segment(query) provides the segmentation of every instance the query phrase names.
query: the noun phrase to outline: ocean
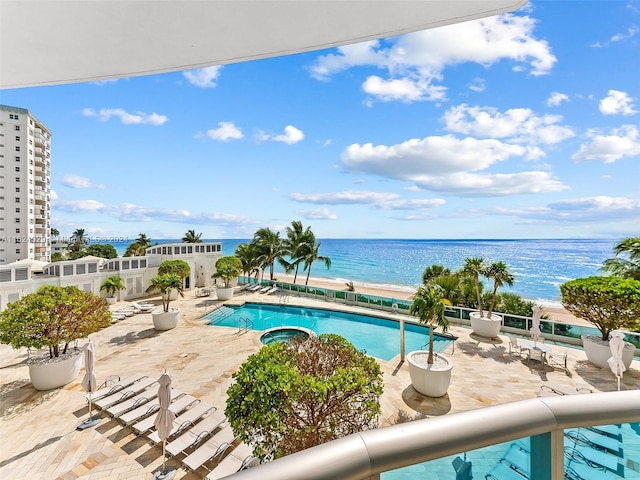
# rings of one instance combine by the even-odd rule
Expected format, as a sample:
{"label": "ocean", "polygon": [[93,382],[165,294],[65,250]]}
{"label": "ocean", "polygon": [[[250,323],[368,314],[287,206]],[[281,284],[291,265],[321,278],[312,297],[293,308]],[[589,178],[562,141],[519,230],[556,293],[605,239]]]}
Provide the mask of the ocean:
{"label": "ocean", "polygon": [[[408,288],[416,288],[420,283],[424,268],[433,264],[440,264],[453,270],[460,269],[466,257],[483,257],[487,262],[502,261],[506,263],[515,278],[514,286],[499,289],[516,293],[528,299],[543,302],[557,303],[560,299],[559,285],[572,279],[601,274],[600,268],[604,260],[613,256],[613,247],[620,239],[548,239],[516,240],[430,240],[379,239],[320,239],[320,255],[330,257],[332,264],[328,271],[320,260],[312,265],[311,277],[378,286]],[[208,239],[204,241],[218,241],[223,243],[223,255],[233,255],[238,244],[249,242],[251,239]],[[112,242],[120,256],[124,253],[129,241]],[[153,241],[161,243],[179,242],[179,238]],[[307,274],[299,272],[299,284]],[[282,273],[282,269],[277,263],[274,271]]]}

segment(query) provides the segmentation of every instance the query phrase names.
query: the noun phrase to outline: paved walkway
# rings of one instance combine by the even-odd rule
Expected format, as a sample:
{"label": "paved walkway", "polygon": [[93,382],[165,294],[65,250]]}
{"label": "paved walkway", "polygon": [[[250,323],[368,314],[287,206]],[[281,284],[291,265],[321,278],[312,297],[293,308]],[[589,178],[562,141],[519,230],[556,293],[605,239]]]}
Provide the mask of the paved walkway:
{"label": "paved walkway", "polygon": [[[80,383],[84,369],[74,382],[61,389],[43,392],[35,391],[29,381],[26,350],[14,350],[3,344],[0,348],[0,436],[0,479],[5,480],[22,480],[27,478],[71,480],[98,480],[149,479],[162,462],[162,449],[135,435],[133,430],[104,415],[96,427],[81,431],[75,428],[89,414]],[[156,378],[166,369],[173,376],[173,387],[210,403],[224,410],[227,390],[232,381],[231,375],[244,360],[260,349],[259,332],[237,333],[237,329],[204,325],[200,317],[212,308],[209,298],[193,298],[193,293],[186,293],[187,297],[171,303],[182,311],[181,323],[175,330],[156,332],[153,328],[150,314],[137,314],[90,336],[96,345],[96,371],[99,381],[111,375],[125,375],[137,372]],[[386,387],[382,399],[382,426],[413,419],[447,414],[534,397],[540,390],[541,382],[548,381],[572,387],[578,382],[591,385],[595,391],[613,391],[618,387],[611,372],[589,365],[582,350],[569,348],[569,371],[527,365],[526,359],[510,353],[506,337],[496,341],[488,342],[474,336],[468,328],[452,326],[451,333],[459,337],[454,350],[445,352],[454,362],[451,387],[444,397],[437,399],[422,397],[411,388],[406,362],[401,364],[398,357],[388,362],[381,361]],[[624,375],[622,389],[640,389],[640,362],[636,360]],[[167,464],[179,470],[175,478],[189,480],[203,478],[208,471],[185,472],[178,463],[171,459]],[[277,297],[258,294],[236,295],[235,302],[249,301],[277,302]],[[290,304],[327,307],[326,303],[290,296]],[[348,310],[372,313],[368,310],[338,306]],[[152,298],[153,303],[160,304],[159,298]]]}

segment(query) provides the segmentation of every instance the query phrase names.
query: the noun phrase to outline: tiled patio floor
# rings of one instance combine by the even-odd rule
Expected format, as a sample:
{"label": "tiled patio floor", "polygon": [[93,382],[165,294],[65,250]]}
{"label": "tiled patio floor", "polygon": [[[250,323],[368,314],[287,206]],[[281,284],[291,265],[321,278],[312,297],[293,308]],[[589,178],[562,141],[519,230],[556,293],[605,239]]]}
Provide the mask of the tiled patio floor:
{"label": "tiled patio floor", "polygon": [[[84,369],[74,382],[61,389],[43,392],[35,391],[29,381],[26,350],[14,350],[2,344],[0,361],[1,417],[0,478],[4,480],[45,479],[121,480],[128,479],[149,479],[162,462],[162,448],[148,443],[128,428],[104,415],[96,427],[81,431],[75,428],[89,414],[80,382]],[[172,304],[181,308],[182,320],[175,330],[156,332],[153,328],[150,314],[137,314],[91,336],[96,346],[96,373],[100,381],[111,375],[124,375],[136,372],[158,377],[165,369],[172,375],[174,387],[224,409],[227,389],[232,380],[231,375],[244,360],[261,347],[258,332],[237,333],[237,329],[206,326],[199,318],[212,308],[205,298],[193,298],[191,293]],[[589,365],[581,349],[569,348],[569,372],[536,366],[527,366],[526,360],[509,354],[508,340],[489,342],[473,336],[468,328],[452,326],[451,333],[459,337],[453,351],[444,352],[454,360],[451,388],[443,398],[433,399],[418,395],[411,386],[406,362],[400,365],[399,356],[388,362],[381,361],[385,379],[385,391],[382,398],[382,425],[394,424],[399,414],[413,418],[442,415],[534,397],[545,380],[573,387],[576,382],[590,384],[595,391],[613,391],[618,387],[611,372]],[[640,362],[636,360],[623,378],[622,389],[640,389]],[[174,459],[167,463],[178,469],[176,479],[190,480],[204,477],[206,470],[186,473]],[[278,298],[257,294],[236,296],[235,301],[253,300],[277,302]],[[316,301],[291,296],[290,303],[309,306],[318,305]]]}

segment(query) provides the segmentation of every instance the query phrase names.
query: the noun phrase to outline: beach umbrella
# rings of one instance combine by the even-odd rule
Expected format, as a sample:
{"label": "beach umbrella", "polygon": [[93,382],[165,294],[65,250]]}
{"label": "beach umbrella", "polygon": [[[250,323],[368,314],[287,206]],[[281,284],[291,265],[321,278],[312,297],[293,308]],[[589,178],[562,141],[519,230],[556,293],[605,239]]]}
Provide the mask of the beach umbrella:
{"label": "beach umbrella", "polygon": [[622,359],[624,344],[624,332],[617,330],[611,331],[611,337],[609,341],[609,344],[612,355],[607,361],[617,380],[618,391],[620,391],[620,383],[623,373],[626,369]]}
{"label": "beach umbrella", "polygon": [[91,418],[92,402],[91,395],[97,388],[97,379],[94,371],[95,363],[94,346],[93,342],[90,340],[83,348],[84,354],[85,374],[81,382],[82,387],[84,388],[88,395],[89,407],[89,417],[81,423],[77,428],[81,430],[92,426],[99,422],[99,418]]}
{"label": "beach umbrella", "polygon": [[154,479],[167,479],[172,478],[175,474],[175,470],[167,471],[165,464],[165,454],[166,440],[169,436],[173,427],[173,423],[176,417],[174,413],[169,408],[171,401],[171,376],[165,371],[161,376],[159,380],[158,395],[159,410],[154,423],[163,446],[163,461],[162,470],[154,474]]}
{"label": "beach umbrella", "polygon": [[530,332],[531,338],[534,342],[534,343],[538,341],[540,337],[541,333],[540,326],[540,320],[541,312],[539,306],[535,305],[533,308],[532,325]]}

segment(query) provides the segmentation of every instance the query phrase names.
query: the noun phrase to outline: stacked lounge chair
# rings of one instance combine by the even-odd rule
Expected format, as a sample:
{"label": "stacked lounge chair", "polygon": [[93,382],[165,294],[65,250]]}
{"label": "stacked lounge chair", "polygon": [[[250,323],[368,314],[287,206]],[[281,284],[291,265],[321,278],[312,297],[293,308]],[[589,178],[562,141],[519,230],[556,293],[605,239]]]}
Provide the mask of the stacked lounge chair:
{"label": "stacked lounge chair", "polygon": [[182,462],[184,466],[193,471],[198,469],[210,461],[217,460],[223,456],[227,450],[231,448],[236,438],[231,427],[227,425],[222,428],[206,442],[199,447],[185,458]]}
{"label": "stacked lounge chair", "polygon": [[245,443],[241,443],[231,450],[229,454],[221,460],[211,472],[206,476],[206,480],[217,480],[233,474],[250,466],[257,462],[257,459],[252,455],[253,451],[251,447]]}
{"label": "stacked lounge chair", "polygon": [[[171,439],[183,433],[186,429],[190,428],[202,419],[203,417],[216,409],[217,408],[203,401],[186,410],[175,418],[169,438]],[[148,440],[155,444],[159,443],[161,441],[157,431],[154,425],[145,433]]]}
{"label": "stacked lounge chair", "polygon": [[93,396],[92,399],[93,403],[97,408],[104,409],[109,407],[124,400],[134,396],[153,385],[157,383],[157,380],[148,377],[144,377],[139,380],[109,395],[93,400]]}
{"label": "stacked lounge chair", "polygon": [[[140,374],[135,374],[122,378],[115,376],[109,377],[105,382],[103,387],[91,393],[92,402],[98,399],[115,393],[148,376]],[[89,394],[86,395],[88,401]]]}
{"label": "stacked lounge chair", "polygon": [[224,413],[217,410],[204,418],[192,427],[188,429],[166,445],[166,452],[174,456],[177,456],[195,448],[200,445],[203,441],[220,427],[226,420]]}
{"label": "stacked lounge chair", "polygon": [[[170,404],[169,410],[171,411],[177,416],[176,419],[181,417],[186,418],[186,413],[189,412],[189,418],[197,419],[213,407],[207,404],[200,405],[204,403],[190,395],[182,395]],[[155,417],[150,415],[132,425],[132,427],[137,434],[142,435],[152,435],[154,432],[157,438],[157,434],[155,431]]]}

